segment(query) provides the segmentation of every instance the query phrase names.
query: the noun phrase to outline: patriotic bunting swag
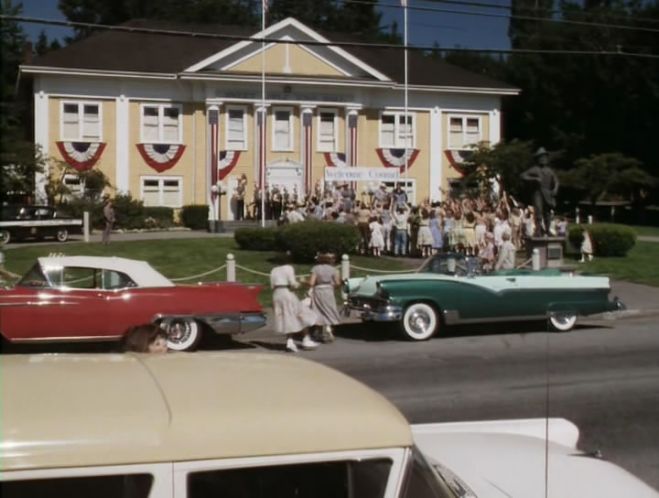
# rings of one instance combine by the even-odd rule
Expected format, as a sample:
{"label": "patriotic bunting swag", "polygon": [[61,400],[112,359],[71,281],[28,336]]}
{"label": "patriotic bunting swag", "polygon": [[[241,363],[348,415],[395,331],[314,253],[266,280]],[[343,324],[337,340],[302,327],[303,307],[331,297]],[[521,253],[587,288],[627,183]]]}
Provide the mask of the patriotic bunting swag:
{"label": "patriotic bunting swag", "polygon": [[233,169],[237,163],[241,153],[240,151],[230,151],[224,150],[219,152],[218,170],[219,172],[219,180],[223,180]]}
{"label": "patriotic bunting swag", "polygon": [[457,170],[460,174],[464,175],[464,170],[461,164],[470,157],[473,153],[473,151],[459,150],[445,150],[444,153],[452,167]]}
{"label": "patriotic bunting swag", "polygon": [[341,153],[325,152],[324,155],[326,162],[327,167],[347,167],[346,158],[346,153]]}
{"label": "patriotic bunting swag", "polygon": [[419,152],[419,149],[395,149],[377,148],[376,151],[378,156],[385,167],[399,168],[400,172],[404,174],[405,168],[409,169],[413,164]]}
{"label": "patriotic bunting swag", "polygon": [[80,172],[86,171],[92,168],[98,161],[104,150],[106,144],[99,142],[68,142],[58,141],[56,144],[65,162]]}
{"label": "patriotic bunting swag", "polygon": [[179,144],[137,144],[137,147],[143,159],[150,167],[159,172],[165,171],[173,167],[178,161],[182,155],[185,149],[185,145]]}

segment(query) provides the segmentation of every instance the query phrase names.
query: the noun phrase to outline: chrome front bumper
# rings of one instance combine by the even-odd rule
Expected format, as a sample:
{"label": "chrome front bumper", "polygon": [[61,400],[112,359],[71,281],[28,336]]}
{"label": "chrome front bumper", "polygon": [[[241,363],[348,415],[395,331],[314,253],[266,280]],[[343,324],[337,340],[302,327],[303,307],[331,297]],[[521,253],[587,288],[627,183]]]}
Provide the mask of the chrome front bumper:
{"label": "chrome front bumper", "polygon": [[252,313],[236,313],[217,315],[207,315],[198,318],[207,324],[218,334],[236,334],[245,333],[265,326],[267,322],[266,314],[259,312]]}
{"label": "chrome front bumper", "polygon": [[391,305],[386,305],[375,308],[371,308],[368,304],[358,305],[352,305],[349,303],[345,303],[344,308],[350,311],[351,315],[354,311],[364,321],[390,322],[401,321],[403,312],[401,306]]}

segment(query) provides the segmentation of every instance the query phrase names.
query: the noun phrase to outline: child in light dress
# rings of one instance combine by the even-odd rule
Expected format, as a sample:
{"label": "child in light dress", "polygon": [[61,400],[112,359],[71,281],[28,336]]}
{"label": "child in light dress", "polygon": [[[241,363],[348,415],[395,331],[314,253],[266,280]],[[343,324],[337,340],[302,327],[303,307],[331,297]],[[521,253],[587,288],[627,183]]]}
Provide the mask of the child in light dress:
{"label": "child in light dress", "polygon": [[369,247],[371,248],[372,254],[374,256],[380,256],[382,251],[384,248],[384,233],[383,226],[380,221],[378,217],[371,217],[369,225],[370,235]]}

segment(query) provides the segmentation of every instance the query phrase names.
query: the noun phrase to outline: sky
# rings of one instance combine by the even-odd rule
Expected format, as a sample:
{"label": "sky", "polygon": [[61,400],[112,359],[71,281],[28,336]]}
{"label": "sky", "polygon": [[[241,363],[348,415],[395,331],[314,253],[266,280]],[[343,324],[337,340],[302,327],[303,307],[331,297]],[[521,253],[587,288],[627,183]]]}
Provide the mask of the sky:
{"label": "sky", "polygon": [[[408,44],[420,46],[432,46],[436,41],[441,47],[451,48],[455,47],[470,48],[505,49],[509,48],[507,33],[508,22],[506,18],[455,14],[444,11],[484,12],[482,8],[455,5],[426,0],[408,0]],[[60,20],[66,20],[57,7],[58,0],[14,0],[14,4],[22,3],[24,16]],[[397,20],[399,33],[403,34],[403,12],[398,0],[380,0],[380,9],[383,15],[381,24],[388,25]],[[62,27],[25,23],[23,27],[30,38],[36,40],[41,30],[45,30],[48,37],[61,39],[71,34],[70,30]],[[487,0],[487,3],[505,6],[510,5],[510,0]],[[505,10],[497,9],[486,11],[491,14],[502,15],[509,13]],[[417,10],[417,8],[437,10]]]}

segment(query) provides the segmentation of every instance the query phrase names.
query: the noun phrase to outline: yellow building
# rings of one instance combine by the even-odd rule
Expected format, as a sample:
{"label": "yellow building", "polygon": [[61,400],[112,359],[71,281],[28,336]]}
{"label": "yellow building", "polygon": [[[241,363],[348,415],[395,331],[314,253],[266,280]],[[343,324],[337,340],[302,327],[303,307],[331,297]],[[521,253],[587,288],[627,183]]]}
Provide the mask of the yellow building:
{"label": "yellow building", "polygon": [[[501,137],[501,98],[519,93],[514,87],[409,51],[408,82],[405,86],[404,51],[349,44],[330,45],[329,39],[290,17],[257,33],[242,27],[205,28],[154,21],[132,21],[119,30],[105,31],[41,57],[21,67],[22,75],[34,78],[35,141],[50,158],[63,160],[79,171],[97,167],[107,175],[116,192],[129,193],[149,206],[215,205],[210,215],[232,220],[231,196],[217,197],[218,188],[232,193],[241,174],[247,177],[247,202],[251,202],[254,189],[277,187],[302,196],[327,181],[352,182],[361,193],[381,183],[403,182],[413,203],[426,198],[437,201],[459,175],[460,156],[477,142],[497,143]],[[37,197],[43,199],[47,173],[37,178]]]}

